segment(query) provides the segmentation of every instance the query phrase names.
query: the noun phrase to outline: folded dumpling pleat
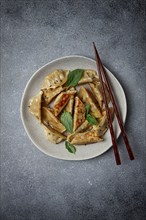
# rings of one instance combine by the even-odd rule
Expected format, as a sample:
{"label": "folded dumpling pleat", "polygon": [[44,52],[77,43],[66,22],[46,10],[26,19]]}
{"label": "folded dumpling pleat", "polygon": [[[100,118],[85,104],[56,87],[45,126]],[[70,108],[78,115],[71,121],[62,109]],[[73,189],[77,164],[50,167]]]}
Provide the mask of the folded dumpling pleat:
{"label": "folded dumpling pleat", "polygon": [[42,96],[43,92],[41,90],[36,96],[32,97],[29,101],[29,109],[30,111],[39,121],[41,124],[41,108]]}
{"label": "folded dumpling pleat", "polygon": [[42,107],[42,122],[47,125],[49,125],[57,131],[61,133],[62,133],[66,130],[64,126],[62,124],[54,114],[52,109],[46,107]]}
{"label": "folded dumpling pleat", "polygon": [[[92,92],[94,95],[99,104],[99,105],[102,109],[103,105],[103,99],[104,101],[102,93],[102,88],[100,82],[96,81],[93,83],[89,83],[90,89],[91,87]],[[109,94],[107,90],[106,84],[104,82],[104,86],[107,100],[108,104],[110,102],[110,98]]]}
{"label": "folded dumpling pleat", "polygon": [[[103,116],[102,117],[98,119],[98,123],[97,125],[93,125],[93,130],[94,130],[96,131],[98,136],[103,136],[108,129],[108,121],[106,111],[105,109],[102,113]],[[112,107],[109,108],[112,120],[113,120],[114,116],[114,112]]]}
{"label": "folded dumpling pleat", "polygon": [[95,80],[95,81],[99,80],[98,76],[96,72],[96,71],[88,69],[86,69],[85,71],[84,69],[83,75],[79,82],[77,83],[80,84],[92,82]]}
{"label": "folded dumpling pleat", "polygon": [[55,116],[58,116],[63,109],[67,104],[70,99],[76,92],[77,91],[73,88],[70,88],[69,90],[65,92],[61,92],[57,97],[54,102],[54,112]]}
{"label": "folded dumpling pleat", "polygon": [[79,91],[79,95],[80,99],[84,102],[82,103],[89,104],[90,104],[91,108],[90,106],[90,111],[91,115],[92,115],[97,118],[100,118],[102,116],[101,113],[100,108],[96,105],[91,96],[89,92],[90,91],[87,91],[85,87],[82,86]]}
{"label": "folded dumpling pleat", "polygon": [[42,88],[56,88],[63,85],[67,80],[67,76],[69,72],[70,71],[64,70],[56,70],[46,76],[43,82]]}
{"label": "folded dumpling pleat", "polygon": [[42,89],[43,93],[42,97],[46,104],[48,105],[52,100],[54,98],[62,91],[65,89],[61,86],[60,87],[53,89],[52,88],[48,89]]}
{"label": "folded dumpling pleat", "polygon": [[85,106],[82,102],[78,97],[75,97],[74,113],[74,120],[73,129],[73,133],[85,120],[85,113],[86,111]]}
{"label": "folded dumpling pleat", "polygon": [[72,114],[73,112],[74,100],[74,96],[71,96],[71,97],[67,104],[65,108],[66,111]]}
{"label": "folded dumpling pleat", "polygon": [[91,143],[100,142],[104,140],[98,136],[96,131],[92,130],[90,131],[88,131],[80,133],[76,133],[69,135],[68,134],[67,140],[72,144],[80,145],[81,144],[87,144]]}
{"label": "folded dumpling pleat", "polygon": [[48,140],[51,141],[51,142],[56,144],[61,142],[62,141],[66,139],[66,136],[63,135],[52,128],[52,127],[44,125],[43,123],[42,125],[44,129],[45,135],[46,135]]}
{"label": "folded dumpling pleat", "polygon": [[82,132],[86,130],[90,127],[93,126],[89,124],[87,120],[85,120],[76,130],[75,132],[77,133]]}

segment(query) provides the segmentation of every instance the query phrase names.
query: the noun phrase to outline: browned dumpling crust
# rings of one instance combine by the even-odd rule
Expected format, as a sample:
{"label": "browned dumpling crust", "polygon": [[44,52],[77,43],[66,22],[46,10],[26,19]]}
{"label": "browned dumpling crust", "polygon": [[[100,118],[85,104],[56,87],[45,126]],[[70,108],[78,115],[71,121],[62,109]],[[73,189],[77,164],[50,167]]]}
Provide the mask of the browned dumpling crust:
{"label": "browned dumpling crust", "polygon": [[58,116],[63,109],[66,105],[72,96],[73,95],[76,93],[76,90],[73,88],[69,89],[68,91],[60,93],[57,97],[54,102],[54,112],[55,116]]}
{"label": "browned dumpling crust", "polygon": [[100,109],[95,103],[91,97],[89,93],[86,89],[86,88],[82,86],[79,91],[79,95],[80,99],[84,102],[82,103],[89,104],[90,104],[91,108],[90,109],[91,116],[92,115],[97,118],[100,118],[102,116],[101,113]]}
{"label": "browned dumpling crust", "polygon": [[46,107],[42,107],[42,122],[47,125],[49,125],[57,131],[61,133],[62,133],[66,130],[64,126],[63,125],[54,114],[52,109]]}
{"label": "browned dumpling crust", "polygon": [[85,115],[86,109],[85,111],[85,106],[82,102],[78,97],[75,97],[74,113],[74,118],[73,131],[75,131],[85,120]]}
{"label": "browned dumpling crust", "polygon": [[74,95],[72,96],[71,97],[68,102],[65,108],[66,111],[72,114],[73,114],[74,100]]}

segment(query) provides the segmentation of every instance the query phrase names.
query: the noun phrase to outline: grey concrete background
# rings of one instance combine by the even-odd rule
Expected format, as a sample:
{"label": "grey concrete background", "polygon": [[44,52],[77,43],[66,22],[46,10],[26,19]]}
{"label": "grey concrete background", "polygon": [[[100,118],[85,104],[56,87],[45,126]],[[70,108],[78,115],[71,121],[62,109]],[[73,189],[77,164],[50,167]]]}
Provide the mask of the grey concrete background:
{"label": "grey concrete background", "polygon": [[[146,59],[145,51],[146,47],[145,38],[146,29],[145,22],[145,1],[140,1],[132,0],[128,1],[102,0],[74,1],[60,0],[54,1],[10,0],[2,0],[1,3],[1,201],[1,219],[28,220],[102,220],[142,220],[146,219],[146,156],[145,133],[145,79],[146,67],[145,63]],[[22,125],[19,112],[21,97],[26,84],[33,72],[46,63],[58,57],[75,54],[84,55],[88,57],[94,58],[91,41],[95,41],[98,49],[105,65],[113,72],[120,82],[125,90],[128,103],[128,113],[126,127],[135,156],[135,160],[130,162],[121,137],[118,141],[122,162],[122,166],[116,166],[112,149],[100,157],[86,161],[73,162],[58,160],[47,156],[42,153],[31,143],[26,134]]]}

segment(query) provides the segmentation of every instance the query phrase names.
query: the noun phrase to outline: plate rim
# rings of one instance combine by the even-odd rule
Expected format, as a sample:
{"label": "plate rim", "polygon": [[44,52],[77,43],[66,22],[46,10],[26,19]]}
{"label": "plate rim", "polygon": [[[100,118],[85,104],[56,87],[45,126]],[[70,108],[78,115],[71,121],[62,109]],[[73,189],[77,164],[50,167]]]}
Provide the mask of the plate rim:
{"label": "plate rim", "polygon": [[[93,62],[97,62],[93,59],[85,56],[77,55],[70,55],[66,56],[60,57],[59,58],[52,60],[44,65],[42,66],[34,72],[27,82],[22,94],[20,106],[20,115],[23,126],[25,131],[27,135],[31,141],[35,146],[36,148],[46,155],[56,159],[70,161],[79,161],[92,159],[98,157],[103,154],[105,153],[112,148],[112,145],[107,149],[105,151],[91,157],[82,159],[70,158],[60,158],[60,157],[49,154],[46,152],[41,148],[35,142],[31,137],[29,134],[25,124],[25,121],[23,115],[23,111],[24,99],[26,91],[30,83],[33,78],[37,73],[48,65],[63,59],[72,58],[83,58]],[[118,84],[121,88],[125,101],[125,119],[123,120],[123,124],[125,124],[127,116],[127,101],[126,97],[125,92],[122,86],[118,80],[115,76],[109,69],[104,66],[112,75]],[[116,139],[117,140],[118,140],[121,134],[121,131],[120,131]]]}

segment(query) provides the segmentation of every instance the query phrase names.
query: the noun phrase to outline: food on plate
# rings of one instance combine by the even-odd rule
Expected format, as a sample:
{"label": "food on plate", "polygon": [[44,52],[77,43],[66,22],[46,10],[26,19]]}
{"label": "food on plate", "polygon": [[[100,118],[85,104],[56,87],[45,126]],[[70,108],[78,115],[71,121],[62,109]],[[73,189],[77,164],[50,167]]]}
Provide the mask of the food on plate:
{"label": "food on plate", "polygon": [[87,120],[86,120],[76,129],[76,133],[82,132],[86,130],[91,126]]}
{"label": "food on plate", "polygon": [[73,131],[74,131],[80,126],[81,126],[82,123],[86,120],[85,117],[85,113],[86,111],[85,106],[80,99],[76,96],[75,98],[74,113],[74,118]]}
{"label": "food on plate", "polygon": [[54,72],[48,74],[45,78],[42,85],[42,88],[56,88],[64,84],[67,80],[67,76],[69,72],[70,71],[64,70],[57,70],[53,71]]}
{"label": "food on plate", "polygon": [[97,75],[96,71],[88,69],[86,70],[84,70],[82,78],[79,80],[78,84],[88,83],[91,82],[95,81],[99,81],[99,79]]}
{"label": "food on plate", "polygon": [[[108,121],[107,116],[105,108],[102,113],[103,116],[99,119],[98,118],[98,123],[97,125],[93,125],[93,129],[96,130],[97,133],[99,137],[103,136],[107,130],[108,128]],[[114,112],[112,107],[109,108],[111,114],[112,122],[114,117]]]}
{"label": "food on plate", "polygon": [[65,89],[61,86],[59,87],[54,89],[52,88],[48,89],[44,88],[46,89],[42,89],[43,93],[42,97],[44,101],[47,105],[62,91]]}
{"label": "food on plate", "polygon": [[84,102],[82,103],[89,104],[90,104],[91,108],[90,107],[91,115],[92,115],[96,118],[100,118],[102,116],[101,113],[99,106],[97,105],[96,104],[93,100],[89,91],[83,86],[82,86],[79,91],[79,95],[80,99]]}
{"label": "food on plate", "polygon": [[41,121],[41,104],[42,96],[43,92],[41,90],[40,92],[29,100],[29,109],[32,114],[39,120],[40,123]]}
{"label": "food on plate", "polygon": [[69,90],[65,92],[61,92],[56,98],[54,102],[54,108],[53,106],[55,116],[58,116],[59,114],[66,105],[72,96],[73,95],[77,92],[76,91],[74,88],[73,88],[69,89]]}
{"label": "food on plate", "polygon": [[54,111],[51,109],[46,107],[42,107],[42,122],[47,125],[49,125],[57,131],[61,133],[62,133],[66,130],[62,123],[60,122],[58,118],[54,115]]}
{"label": "food on plate", "polygon": [[[53,143],[59,143],[64,140],[66,149],[71,153],[75,153],[77,148],[73,145],[80,145],[93,143],[102,141],[104,140],[103,136],[108,129],[108,121],[104,105],[102,91],[98,76],[96,71],[87,69],[85,70],[81,69],[71,70],[56,70],[49,74],[45,77],[41,89],[40,87],[40,92],[29,100],[29,109],[32,114],[38,119],[42,126],[48,140]],[[113,121],[114,113],[113,108],[110,108],[110,113]],[[108,105],[110,102],[109,94],[106,88],[106,94],[108,101]]]}
{"label": "food on plate", "polygon": [[[96,81],[92,83],[89,83],[89,85],[91,89],[91,90],[95,97],[101,109],[102,107],[103,109],[103,99],[102,90],[100,82]],[[107,99],[108,104],[110,102],[110,98],[107,90],[106,84],[104,84],[106,97]]]}
{"label": "food on plate", "polygon": [[77,70],[69,71],[68,76],[67,83],[66,81],[66,86],[74,86],[78,85],[92,82],[97,81],[99,81],[99,79],[97,75],[96,71],[92,70],[88,70],[76,69]]}
{"label": "food on plate", "polygon": [[47,126],[43,124],[42,124],[44,131],[45,134],[48,140],[56,144],[57,144],[66,139],[66,137],[62,134],[58,132],[50,126],[49,125]]}
{"label": "food on plate", "polygon": [[69,135],[67,140],[72,144],[76,144],[78,145],[83,144],[87,144],[96,142],[100,142],[104,140],[103,139],[99,137],[96,131],[97,130],[92,129],[94,130],[84,132],[82,133],[77,133]]}
{"label": "food on plate", "polygon": [[73,113],[74,99],[74,95],[72,96],[71,97],[67,104],[65,108],[66,111],[72,114]]}

